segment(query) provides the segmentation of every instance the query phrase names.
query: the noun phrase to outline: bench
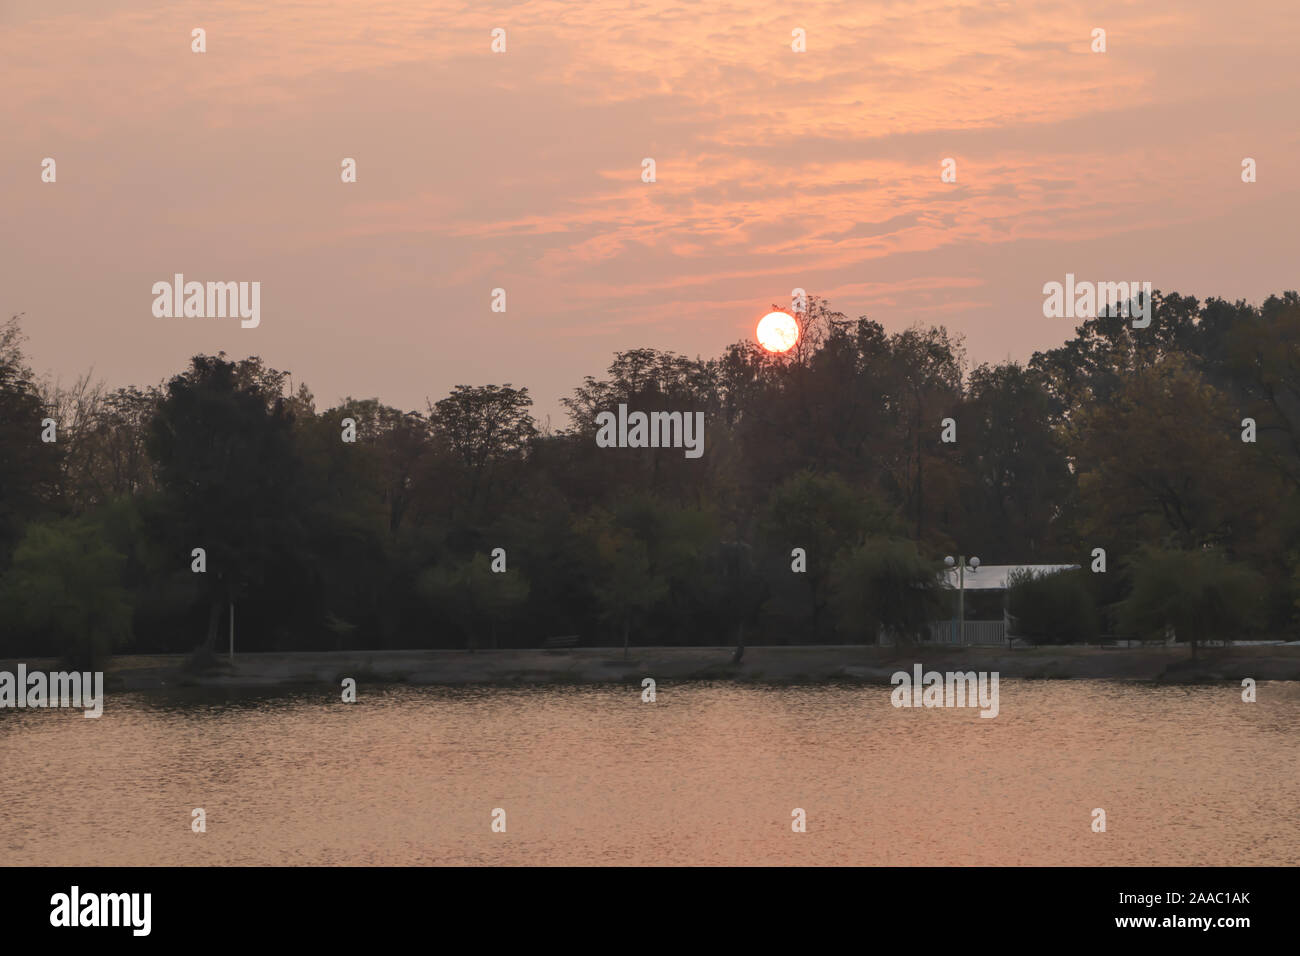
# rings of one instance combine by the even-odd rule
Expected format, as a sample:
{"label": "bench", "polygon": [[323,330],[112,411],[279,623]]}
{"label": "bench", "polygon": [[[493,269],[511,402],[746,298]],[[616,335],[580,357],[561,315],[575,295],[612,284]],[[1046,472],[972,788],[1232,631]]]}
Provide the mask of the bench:
{"label": "bench", "polygon": [[543,649],[574,648],[577,644],[579,639],[579,635],[566,635],[547,638],[542,645]]}

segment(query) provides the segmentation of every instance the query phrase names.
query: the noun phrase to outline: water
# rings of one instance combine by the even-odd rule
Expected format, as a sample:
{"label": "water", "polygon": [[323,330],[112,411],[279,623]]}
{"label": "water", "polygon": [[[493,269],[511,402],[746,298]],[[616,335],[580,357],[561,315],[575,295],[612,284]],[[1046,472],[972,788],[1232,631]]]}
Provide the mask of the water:
{"label": "water", "polygon": [[[102,719],[87,720],[77,711],[0,711],[0,864],[1084,864],[1300,864],[1300,772],[1295,735],[1300,723],[1300,683],[1262,683],[1257,704],[1242,703],[1237,685],[1158,687],[1113,681],[1007,681],[1000,683],[1001,713],[990,720],[969,709],[895,710],[886,687],[761,687],[706,683],[660,684],[657,703],[641,703],[639,687],[366,688],[352,706],[325,692],[243,697],[110,695]],[[207,833],[191,833],[191,809],[206,809]],[[1093,808],[1107,811],[1107,833],[1090,831]],[[490,832],[493,809],[506,810],[507,833]],[[791,811],[806,810],[807,833],[791,832]]]}

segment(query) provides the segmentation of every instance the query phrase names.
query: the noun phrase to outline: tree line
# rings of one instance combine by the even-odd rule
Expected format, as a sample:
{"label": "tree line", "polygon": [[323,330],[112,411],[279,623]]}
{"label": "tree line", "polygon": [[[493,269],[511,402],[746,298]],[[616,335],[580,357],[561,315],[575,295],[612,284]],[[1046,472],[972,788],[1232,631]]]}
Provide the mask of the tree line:
{"label": "tree line", "polygon": [[[414,412],[352,397],[321,409],[308,387],[256,358],[201,355],[163,385],[109,389],[85,375],[69,387],[34,377],[23,351],[20,316],[0,327],[0,656],[56,654],[83,661],[113,653],[212,650],[236,605],[240,650],[527,647],[570,633],[586,644],[862,643],[886,629],[906,638],[949,610],[934,582],[944,554],[978,554],[986,564],[1083,564],[1083,573],[1019,585],[1022,625],[1037,640],[1064,640],[1104,633],[1214,637],[1210,630],[1295,635],[1300,595],[1300,300],[1292,291],[1257,305],[1158,293],[1150,328],[1109,313],[1084,322],[1064,345],[1016,362],[969,366],[962,342],[941,326],[890,332],[866,317],[850,319],[813,296],[794,350],[777,356],[744,341],[707,360],[646,348],[617,352],[604,376],[586,378],[563,403],[570,419],[563,429],[539,428],[526,386],[465,384]],[[667,449],[597,447],[595,416],[622,403],[637,411],[705,412],[705,453],[697,460]],[[1106,552],[1106,573],[1091,572],[1096,548]]]}

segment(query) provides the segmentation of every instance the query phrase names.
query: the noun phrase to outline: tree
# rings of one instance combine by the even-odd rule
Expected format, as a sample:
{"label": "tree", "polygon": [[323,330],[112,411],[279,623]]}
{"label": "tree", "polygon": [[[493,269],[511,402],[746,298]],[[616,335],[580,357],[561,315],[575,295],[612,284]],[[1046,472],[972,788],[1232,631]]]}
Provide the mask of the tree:
{"label": "tree", "polygon": [[958,540],[978,541],[981,556],[992,563],[1040,560],[1066,537],[1063,515],[1074,494],[1074,482],[1067,465],[1066,456],[1050,420],[1050,399],[1037,373],[1013,363],[994,366],[982,365],[971,373],[967,400],[959,418],[968,452],[963,461],[970,475],[969,492],[971,502],[963,514]]}
{"label": "tree", "polygon": [[736,647],[733,657],[733,663],[739,664],[745,652],[745,627],[756,615],[770,592],[767,582],[758,571],[752,546],[747,542],[738,540],[722,541],[716,561],[720,567],[718,604],[734,619],[736,627]]}
{"label": "tree", "polygon": [[47,413],[58,422],[59,445],[62,450],[62,497],[69,508],[80,514],[118,497],[150,491],[153,486],[152,464],[147,453],[146,443],[148,428],[161,397],[158,389],[121,388],[109,392],[102,383],[93,382],[88,372],[76,380],[72,386],[46,385],[42,390]]}
{"label": "tree", "polygon": [[958,480],[951,457],[940,440],[940,422],[960,407],[966,356],[960,340],[950,339],[945,328],[909,329],[890,337],[884,411],[897,427],[890,444],[896,449],[887,468],[894,487],[914,525],[914,538],[919,542],[927,540],[927,515],[942,508],[944,503],[958,500]]}
{"label": "tree", "polygon": [[[868,534],[887,532],[897,527],[896,519],[881,503],[853,488],[837,476],[822,476],[803,471],[772,491],[760,526],[761,536],[772,559],[777,585],[769,609],[781,615],[794,615],[806,621],[809,640],[818,640],[825,626],[825,612],[828,606],[831,570],[841,552],[860,545]],[[806,571],[791,574],[791,550],[802,547],[806,558]]]}
{"label": "tree", "polygon": [[[395,536],[413,506],[422,496],[422,484],[426,476],[425,464],[432,450],[430,421],[418,412],[405,412],[382,404],[376,399],[348,399],[316,418],[299,419],[299,427],[314,425],[311,444],[316,455],[331,459],[329,466],[333,471],[351,475],[349,495],[358,493],[375,496],[384,506],[386,531]],[[356,424],[356,444],[350,446],[340,441],[344,420],[348,417]]]}
{"label": "tree", "polygon": [[1110,402],[1078,410],[1064,437],[1074,456],[1082,510],[1082,532],[1102,542],[1123,531],[1125,551],[1144,543],[1170,543],[1186,548],[1240,541],[1267,520],[1268,503],[1274,496],[1264,492],[1277,482],[1256,465],[1249,445],[1241,443],[1239,418],[1225,396],[1203,380],[1184,357],[1171,355],[1119,385]]}
{"label": "tree", "polygon": [[30,524],[15,553],[12,567],[6,578],[6,602],[11,610],[5,616],[16,620],[41,641],[44,648],[78,669],[94,669],[102,665],[114,649],[128,640],[131,633],[132,605],[128,594],[119,581],[123,557],[103,540],[103,530],[90,521],[68,518]]}
{"label": "tree", "polygon": [[157,464],[166,524],[158,533],[171,544],[178,562],[189,562],[194,547],[206,551],[206,589],[210,611],[204,648],[213,650],[224,606],[277,580],[283,585],[289,572],[302,565],[302,511],[299,459],[296,452],[292,419],[281,394],[286,374],[265,367],[256,356],[233,364],[219,356],[195,356],[188,371],[171,379],[152,423],[147,447]]}
{"label": "tree", "polygon": [[924,638],[930,621],[939,614],[939,565],[919,555],[914,543],[903,538],[872,537],[854,549],[840,553],[831,572],[831,600],[841,632],[868,643],[875,643],[883,631],[905,641]]}
{"label": "tree", "polygon": [[592,544],[593,574],[596,581],[594,592],[603,620],[616,622],[621,629],[624,657],[628,653],[633,617],[639,615],[644,618],[652,608],[669,594],[669,578],[661,567],[656,567],[652,555],[653,542],[649,542],[626,522],[607,512],[597,510],[587,516],[581,525]]}
{"label": "tree", "polygon": [[1190,644],[1194,656],[1199,643],[1208,640],[1229,640],[1259,625],[1264,592],[1264,579],[1250,568],[1230,562],[1222,553],[1214,550],[1172,550],[1147,547],[1131,563],[1132,593],[1119,606],[1120,631],[1130,637],[1148,640],[1164,638],[1170,628],[1178,641]]}
{"label": "tree", "polygon": [[658,495],[685,498],[698,492],[718,451],[711,443],[708,461],[690,460],[649,448],[600,449],[595,445],[596,417],[601,412],[614,412],[621,403],[640,413],[676,412],[684,416],[703,411],[711,440],[717,436],[714,414],[719,405],[718,372],[714,364],[686,358],[671,352],[643,348],[617,352],[604,380],[588,376],[572,396],[561,400],[569,415],[568,450],[574,464],[567,477],[573,497],[602,498],[602,489],[629,486]]}
{"label": "tree", "polygon": [[468,501],[471,507],[476,504],[494,468],[504,462],[520,460],[538,431],[528,410],[532,404],[527,388],[515,389],[507,382],[504,386],[456,386],[451,394],[430,407],[430,415],[435,433],[445,441],[463,468],[468,481]]}
{"label": "tree", "polygon": [[663,577],[653,573],[644,543],[625,535],[619,537],[610,548],[602,549],[602,556],[610,562],[610,572],[597,590],[598,599],[610,617],[621,618],[624,659],[628,655],[632,619],[635,613],[645,613],[666,595],[669,586]]}
{"label": "tree", "polygon": [[[345,636],[353,646],[389,646],[410,630],[403,619],[420,611],[413,583],[417,570],[429,563],[427,549],[405,564],[400,558],[408,553],[407,542],[399,534],[410,515],[419,486],[420,453],[397,449],[408,429],[421,431],[427,442],[427,422],[415,413],[405,415],[374,400],[345,399],[339,406],[317,414],[309,391],[301,385],[298,394],[285,402],[294,417],[294,440],[300,461],[302,513],[300,517],[306,542],[301,574],[297,632],[310,631],[310,622],[317,621],[338,640]],[[350,417],[355,424],[356,442],[345,442],[343,421]]]}
{"label": "tree", "polygon": [[[1144,545],[1215,553],[1264,575],[1267,624],[1294,632],[1300,620],[1300,298],[1288,291],[1259,305],[1157,293],[1153,324],[1137,331],[1126,316],[1106,314],[1082,323],[1071,340],[1029,361],[967,368],[961,341],[939,325],[891,332],[864,315],[852,320],[811,295],[798,348],[778,356],[742,340],[711,359],[640,347],[615,353],[607,371],[580,384],[567,401],[566,428],[537,427],[526,388],[462,385],[420,414],[353,397],[319,413],[310,389],[258,360],[200,356],[162,387],[104,390],[85,375],[66,388],[35,380],[23,355],[17,319],[0,326],[0,575],[28,526],[75,514],[95,523],[108,550],[124,556],[118,580],[133,602],[134,647],[175,652],[186,634],[214,645],[229,602],[240,601],[240,649],[372,648],[525,642],[531,634],[611,633],[610,641],[684,644],[756,642],[871,639],[873,626],[917,632],[918,556],[973,551],[990,563],[1081,562],[1103,548],[1113,573],[1086,575],[1087,589],[1108,614],[1129,591],[1121,566]],[[633,411],[705,414],[705,454],[694,460],[673,449],[597,447],[595,415],[624,403]],[[1073,639],[1093,633],[1086,601],[1064,576],[1012,593],[1013,612],[1037,640]],[[17,612],[0,619],[0,640],[50,642]],[[494,575],[483,555],[504,544],[517,571]],[[58,421],[58,441],[40,441],[45,417]],[[947,417],[957,420],[958,443],[940,440]],[[207,573],[191,572],[194,548],[205,549]],[[342,442],[343,419],[355,420],[357,442]],[[446,634],[427,626],[432,617],[450,623]]]}
{"label": "tree", "polygon": [[53,508],[57,502],[60,484],[60,460],[63,448],[58,442],[44,443],[41,438],[46,411],[21,348],[23,338],[19,323],[19,315],[0,326],[0,569],[6,563],[26,521]]}
{"label": "tree", "polygon": [[622,402],[637,410],[648,411],[665,409],[671,406],[701,408],[717,396],[717,371],[710,364],[684,357],[672,352],[648,348],[618,351],[607,371],[607,378],[600,380],[587,376],[571,397],[560,400],[570,415],[572,430],[582,434],[595,433],[595,416],[602,411],[612,411]]}
{"label": "tree", "polygon": [[530,589],[528,581],[516,570],[493,572],[487,554],[478,553],[466,560],[441,563],[427,570],[421,577],[418,587],[427,600],[446,615],[458,620],[465,634],[467,648],[472,651],[477,649],[479,629],[485,620],[488,626],[491,648],[497,647],[497,630],[527,599]]}
{"label": "tree", "polygon": [[1173,355],[1188,357],[1196,354],[1201,337],[1196,326],[1198,300],[1173,294],[1166,296],[1157,289],[1153,295],[1153,315],[1158,316],[1148,328],[1134,330],[1131,318],[1122,315],[1120,310],[1107,308],[1096,317],[1085,321],[1077,328],[1075,337],[1058,348],[1034,354],[1029,367],[1041,376],[1051,398],[1054,423],[1068,421],[1076,410],[1108,402],[1131,377]]}
{"label": "tree", "polygon": [[1258,440],[1293,486],[1300,485],[1300,297],[1293,291],[1281,298],[1270,297],[1257,314],[1250,313],[1236,321],[1226,333],[1225,367],[1246,403],[1246,413],[1257,420]]}

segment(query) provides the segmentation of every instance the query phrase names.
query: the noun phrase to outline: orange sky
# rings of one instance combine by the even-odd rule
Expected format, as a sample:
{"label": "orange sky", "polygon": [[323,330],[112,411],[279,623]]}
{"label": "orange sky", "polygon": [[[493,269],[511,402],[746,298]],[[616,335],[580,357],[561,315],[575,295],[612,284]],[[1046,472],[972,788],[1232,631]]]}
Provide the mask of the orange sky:
{"label": "orange sky", "polygon": [[[1082,280],[1149,281],[1162,290],[1253,300],[1297,286],[1300,159],[1300,5],[1293,1],[1147,0],[1140,2],[655,2],[544,0],[510,3],[85,0],[0,0],[0,211],[0,315],[25,312],[32,364],[67,380],[91,367],[111,385],[158,382],[200,351],[259,355],[310,384],[322,408],[349,393],[419,410],[458,383],[526,385],[559,425],[558,399],[622,348],[651,346],[707,356],[752,333],[755,321],[798,286],[893,329],[938,322],[965,336],[972,360],[1022,359],[1069,336],[1073,322],[1042,317],[1043,284],[1073,272]],[[261,281],[262,320],[255,330],[224,320],[154,318],[151,286],[180,272],[197,281]],[[357,159],[358,183],[340,183],[342,158]],[[1240,182],[1244,156],[1258,160],[1258,183]],[[507,29],[507,53],[490,52],[491,28]],[[957,159],[958,183],[940,182],[942,158]],[[1089,51],[1092,28],[1107,29],[1107,53]],[[41,159],[56,158],[58,182],[41,183]],[[207,30],[207,53],[190,52],[192,28]],[[489,310],[494,287],[507,289],[507,313]],[[641,182],[642,158],[656,159],[657,183]],[[807,53],[790,51],[794,28],[807,31]]]}

